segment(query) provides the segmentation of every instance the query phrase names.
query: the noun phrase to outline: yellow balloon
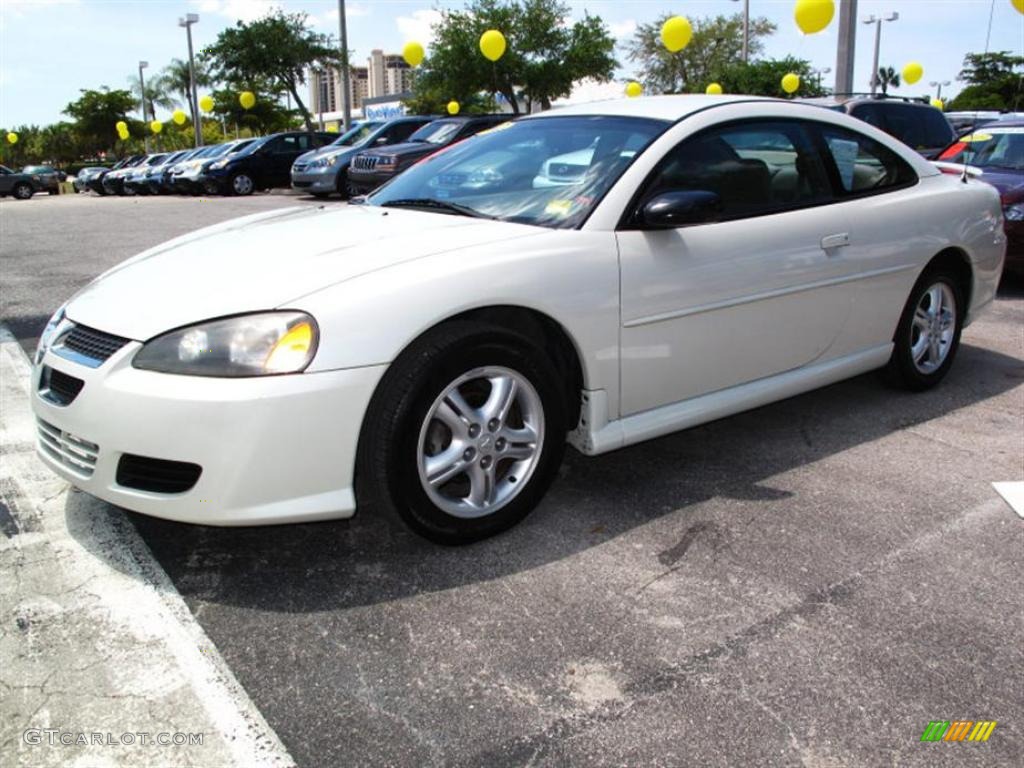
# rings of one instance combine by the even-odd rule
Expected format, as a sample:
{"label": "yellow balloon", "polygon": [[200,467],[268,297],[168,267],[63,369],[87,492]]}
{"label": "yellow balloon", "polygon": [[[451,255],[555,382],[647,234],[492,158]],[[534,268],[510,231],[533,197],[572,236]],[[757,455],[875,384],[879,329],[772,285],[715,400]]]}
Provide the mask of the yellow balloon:
{"label": "yellow balloon", "polygon": [[206,95],[199,99],[199,106],[202,111],[207,112],[211,112],[214,107],[214,101],[212,97],[208,95]]}
{"label": "yellow balloon", "polygon": [[484,32],[479,41],[480,50],[486,58],[494,62],[500,59],[506,50],[506,39],[500,31],[492,29]]}
{"label": "yellow balloon", "polygon": [[161,133],[163,127],[161,122],[157,120],[153,120],[150,124],[151,131],[155,134]]}
{"label": "yellow balloon", "polygon": [[13,132],[8,132],[6,137],[8,142],[13,145],[17,143],[18,137],[17,133]]}
{"label": "yellow balloon", "polygon": [[339,131],[338,126],[335,124],[331,124],[326,127],[326,131],[329,133],[338,133]]}
{"label": "yellow balloon", "polygon": [[460,110],[460,105],[457,101],[453,100],[447,104],[447,112],[452,115],[458,114]]}
{"label": "yellow balloon", "polygon": [[[944,102],[940,99],[934,97],[931,101],[931,105],[936,108],[940,110],[944,110]],[[1024,0],[1021,1],[1024,2]]]}
{"label": "yellow balloon", "polygon": [[643,88],[639,82],[631,81],[626,85],[625,92],[628,97],[637,97],[642,94]]}
{"label": "yellow balloon", "polygon": [[781,86],[784,91],[789,94],[795,93],[800,88],[800,79],[798,75],[794,73],[788,73],[781,79]]}
{"label": "yellow balloon", "polygon": [[242,107],[247,110],[252,108],[256,102],[255,94],[250,91],[243,91],[239,97],[239,101]]}
{"label": "yellow balloon", "polygon": [[712,83],[707,86],[706,90],[706,94],[711,95],[720,95],[723,93],[723,89],[721,85],[717,83]]}
{"label": "yellow balloon", "polygon": [[172,113],[172,118],[175,124],[180,125],[184,124],[186,120],[186,115],[183,110],[177,109]]}
{"label": "yellow balloon", "polygon": [[123,130],[119,130],[118,133],[120,140],[128,140],[130,137],[129,131],[127,129]]}
{"label": "yellow balloon", "polygon": [[924,71],[922,65],[917,62],[910,62],[903,67],[902,74],[903,82],[909,85],[912,85],[918,82],[923,77]]}
{"label": "yellow balloon", "polygon": [[794,17],[797,25],[804,34],[814,34],[822,31],[828,27],[834,17],[835,9],[834,0],[797,0],[794,9]]}
{"label": "yellow balloon", "polygon": [[127,131],[128,129],[127,123],[124,121],[118,121],[115,125],[115,127],[118,132]]}
{"label": "yellow balloon", "polygon": [[675,53],[685,48],[690,42],[692,35],[692,28],[690,23],[686,17],[678,16],[674,16],[665,21],[662,27],[661,34],[661,39],[666,48],[671,52]]}
{"label": "yellow balloon", "polygon": [[416,67],[423,61],[425,54],[423,46],[417,42],[407,42],[403,48],[402,55],[407,64],[412,67]]}
{"label": "yellow balloon", "polygon": [[1024,0],[1011,0],[1012,5],[1016,10],[1022,14],[1024,14]]}

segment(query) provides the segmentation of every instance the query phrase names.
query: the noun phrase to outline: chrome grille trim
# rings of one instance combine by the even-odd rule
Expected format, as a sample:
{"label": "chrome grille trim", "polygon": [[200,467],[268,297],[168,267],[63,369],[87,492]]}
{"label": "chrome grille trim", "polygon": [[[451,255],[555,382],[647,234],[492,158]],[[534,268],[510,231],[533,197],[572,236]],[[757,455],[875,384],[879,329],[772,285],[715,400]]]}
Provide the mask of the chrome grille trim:
{"label": "chrome grille trim", "polygon": [[378,161],[378,157],[371,155],[357,155],[352,162],[352,166],[360,170],[366,170],[370,171],[374,170]]}
{"label": "chrome grille trim", "polygon": [[99,452],[99,446],[56,427],[40,419],[37,419],[39,446],[48,456],[69,470],[85,478],[91,477],[94,471]]}
{"label": "chrome grille trim", "polygon": [[78,324],[74,324],[70,331],[62,336],[52,348],[53,352],[60,356],[86,366],[95,368],[99,366],[127,344],[131,340]]}

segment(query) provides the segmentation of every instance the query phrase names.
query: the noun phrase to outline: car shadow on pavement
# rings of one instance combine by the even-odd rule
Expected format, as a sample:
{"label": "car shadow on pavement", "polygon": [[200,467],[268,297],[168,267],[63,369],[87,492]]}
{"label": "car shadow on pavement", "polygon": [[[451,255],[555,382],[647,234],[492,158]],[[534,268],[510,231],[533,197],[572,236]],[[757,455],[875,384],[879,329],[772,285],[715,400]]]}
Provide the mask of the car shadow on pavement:
{"label": "car shadow on pavement", "polygon": [[[935,390],[917,395],[887,388],[872,373],[775,404],[598,457],[587,458],[570,449],[557,481],[537,510],[519,526],[498,537],[466,547],[451,548],[434,545],[409,532],[392,514],[364,508],[351,520],[269,527],[219,528],[174,523],[109,508],[112,515],[127,514],[186,601],[230,605],[275,612],[314,612],[374,604],[490,580],[536,568],[598,545],[632,529],[715,498],[771,502],[791,495],[770,485],[775,476],[997,396],[1024,381],[1024,363],[1012,357],[964,343],[948,379]],[[83,521],[69,519],[89,513],[79,494],[68,494],[68,529],[74,531]],[[117,568],[118,560],[106,551],[94,551]],[[668,548],[658,559],[677,559]]]}

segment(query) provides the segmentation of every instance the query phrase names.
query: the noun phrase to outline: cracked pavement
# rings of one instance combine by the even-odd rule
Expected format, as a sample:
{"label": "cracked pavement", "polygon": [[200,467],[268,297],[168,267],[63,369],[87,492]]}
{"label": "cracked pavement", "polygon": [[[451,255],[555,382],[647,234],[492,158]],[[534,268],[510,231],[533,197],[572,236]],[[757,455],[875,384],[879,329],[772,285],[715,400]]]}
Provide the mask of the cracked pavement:
{"label": "cracked pavement", "polygon": [[[990,486],[993,481],[1024,479],[1024,290],[1013,285],[965,335],[953,372],[938,390],[916,395],[888,390],[871,375],[591,460],[570,452],[553,489],[536,513],[507,535],[466,548],[448,549],[426,544],[380,510],[366,509],[349,521],[272,528],[216,529],[174,524],[88,503],[81,494],[53,498],[69,518],[98,515],[137,530],[234,676],[299,765],[676,766],[1016,766],[1024,761],[1024,524]],[[5,241],[4,319],[28,349],[52,308],[76,286],[128,253],[89,230],[116,226],[133,249],[169,237],[192,210],[223,217],[293,203],[292,198],[207,201],[173,199],[40,201],[41,207],[0,205]],[[922,744],[920,733],[934,719],[995,719],[999,725],[985,744]],[[89,216],[74,267],[45,247],[76,227]],[[92,556],[117,568],[117,552],[99,547]],[[85,601],[95,582],[62,599]],[[87,573],[58,586],[58,591],[80,585]],[[20,631],[8,620],[1,643]]]}

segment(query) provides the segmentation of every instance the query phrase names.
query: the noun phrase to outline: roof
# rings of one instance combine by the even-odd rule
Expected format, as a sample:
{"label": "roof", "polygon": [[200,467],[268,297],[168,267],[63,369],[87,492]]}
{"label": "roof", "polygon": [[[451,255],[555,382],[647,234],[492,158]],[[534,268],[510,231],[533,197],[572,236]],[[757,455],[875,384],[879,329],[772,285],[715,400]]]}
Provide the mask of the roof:
{"label": "roof", "polygon": [[675,121],[708,107],[737,102],[762,101],[786,101],[779,99],[771,99],[763,97],[732,95],[666,95],[644,96],[632,98],[625,97],[557,107],[544,112],[526,116],[529,119],[559,116],[592,116],[596,115],[644,117],[671,121]]}

